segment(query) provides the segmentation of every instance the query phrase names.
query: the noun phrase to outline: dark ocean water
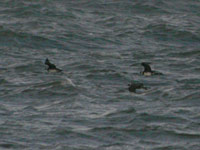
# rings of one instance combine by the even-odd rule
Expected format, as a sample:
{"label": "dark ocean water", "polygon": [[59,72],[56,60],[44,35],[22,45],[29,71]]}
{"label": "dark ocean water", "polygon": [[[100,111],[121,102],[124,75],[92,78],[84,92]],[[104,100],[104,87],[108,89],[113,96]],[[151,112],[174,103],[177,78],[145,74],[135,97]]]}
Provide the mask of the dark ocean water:
{"label": "dark ocean water", "polygon": [[[17,1],[9,0],[2,0],[0,4],[0,150],[38,150],[42,149],[55,150],[200,150],[200,0],[194,0],[131,0],[46,0],[42,1],[24,0]],[[140,62],[149,62],[154,70],[161,71],[165,75],[145,77],[140,74],[143,69]],[[133,81],[144,83],[148,90],[138,90],[134,93],[129,93],[127,85]],[[44,64],[46,58],[63,70],[63,73],[48,73]],[[74,86],[68,81],[72,80]]]}

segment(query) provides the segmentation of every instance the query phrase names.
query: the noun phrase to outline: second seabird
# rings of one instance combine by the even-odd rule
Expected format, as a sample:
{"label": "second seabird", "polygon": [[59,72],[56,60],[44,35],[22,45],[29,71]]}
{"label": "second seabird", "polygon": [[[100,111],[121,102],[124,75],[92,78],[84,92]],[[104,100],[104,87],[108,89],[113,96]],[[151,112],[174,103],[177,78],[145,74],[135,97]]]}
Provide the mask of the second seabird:
{"label": "second seabird", "polygon": [[49,62],[48,57],[45,61],[45,65],[48,65],[48,70],[47,68],[48,72],[61,72],[62,70],[57,68],[54,64],[50,63],[50,60]]}

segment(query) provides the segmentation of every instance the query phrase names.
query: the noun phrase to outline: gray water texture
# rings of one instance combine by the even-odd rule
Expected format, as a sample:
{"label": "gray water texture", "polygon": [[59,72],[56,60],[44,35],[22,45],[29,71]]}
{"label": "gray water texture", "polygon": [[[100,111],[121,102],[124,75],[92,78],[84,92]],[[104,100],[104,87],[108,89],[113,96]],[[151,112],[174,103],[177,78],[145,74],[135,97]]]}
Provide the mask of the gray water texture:
{"label": "gray water texture", "polygon": [[[99,150],[200,150],[200,0],[194,0],[61,0],[0,0],[0,150],[8,150]],[[144,77],[140,73],[143,69],[141,62],[149,62],[153,69],[163,73],[163,75]],[[59,68],[64,71],[61,73],[48,73],[44,64],[46,57]],[[132,82],[144,83],[148,90],[138,89],[135,94],[128,91],[128,85]]]}

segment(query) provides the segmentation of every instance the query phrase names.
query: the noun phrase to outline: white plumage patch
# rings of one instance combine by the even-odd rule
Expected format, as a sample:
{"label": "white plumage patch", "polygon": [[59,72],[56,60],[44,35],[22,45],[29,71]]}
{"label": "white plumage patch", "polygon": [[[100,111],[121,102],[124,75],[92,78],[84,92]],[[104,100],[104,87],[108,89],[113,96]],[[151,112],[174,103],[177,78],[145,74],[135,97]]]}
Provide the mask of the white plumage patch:
{"label": "white plumage patch", "polygon": [[60,72],[58,70],[54,69],[49,69],[48,72],[53,73]]}
{"label": "white plumage patch", "polygon": [[143,75],[146,76],[151,76],[153,74],[150,72],[143,72]]}

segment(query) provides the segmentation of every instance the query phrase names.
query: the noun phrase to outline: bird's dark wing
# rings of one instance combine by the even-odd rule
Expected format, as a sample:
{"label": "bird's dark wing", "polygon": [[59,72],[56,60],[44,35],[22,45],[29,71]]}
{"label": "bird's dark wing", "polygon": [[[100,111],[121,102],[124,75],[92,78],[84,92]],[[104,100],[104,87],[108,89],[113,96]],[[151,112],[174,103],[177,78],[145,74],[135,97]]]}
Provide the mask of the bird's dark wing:
{"label": "bird's dark wing", "polygon": [[48,63],[49,69],[57,69],[55,65],[50,63],[49,65]]}
{"label": "bird's dark wing", "polygon": [[153,71],[153,75],[163,75],[163,73],[155,71]]}
{"label": "bird's dark wing", "polygon": [[152,72],[151,67],[150,68],[149,64],[145,63],[140,64],[144,67],[144,72]]}

